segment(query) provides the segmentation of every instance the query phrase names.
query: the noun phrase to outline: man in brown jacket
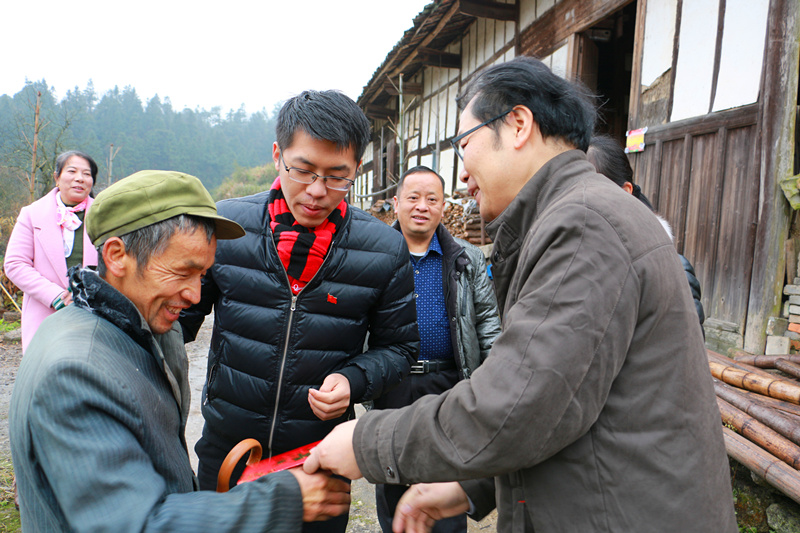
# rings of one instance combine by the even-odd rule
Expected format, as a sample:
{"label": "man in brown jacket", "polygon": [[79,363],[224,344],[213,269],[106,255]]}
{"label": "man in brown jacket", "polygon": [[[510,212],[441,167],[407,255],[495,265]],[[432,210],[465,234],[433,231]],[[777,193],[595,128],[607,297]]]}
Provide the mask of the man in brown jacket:
{"label": "man in brown jacket", "polygon": [[[354,479],[363,475],[373,483],[463,482],[416,486],[400,501],[393,528],[424,531],[436,519],[471,509],[472,517],[481,518],[497,505],[499,531],[573,532],[670,531],[728,532],[737,530],[720,420],[696,315],[676,251],[655,217],[645,206],[597,173],[584,156],[596,117],[592,106],[575,86],[552,74],[539,60],[519,57],[481,72],[459,97],[461,134],[452,141],[465,165],[461,176],[477,199],[494,243],[493,272],[504,328],[483,365],[467,380],[438,396],[426,396],[402,410],[367,413],[361,420],[341,425],[322,442],[305,466],[308,472],[320,466]],[[494,483],[462,480],[494,477]]]}

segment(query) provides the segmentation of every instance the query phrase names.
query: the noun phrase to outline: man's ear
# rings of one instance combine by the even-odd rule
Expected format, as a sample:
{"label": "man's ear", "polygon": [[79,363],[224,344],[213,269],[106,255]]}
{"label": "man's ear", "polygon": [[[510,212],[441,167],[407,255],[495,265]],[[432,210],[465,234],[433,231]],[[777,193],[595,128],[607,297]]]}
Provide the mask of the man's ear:
{"label": "man's ear", "polygon": [[111,237],[104,243],[102,251],[102,257],[108,273],[117,278],[122,278],[130,267],[129,265],[131,258],[127,255],[124,242],[118,237]]}
{"label": "man's ear", "polygon": [[280,171],[281,170],[279,166],[280,153],[280,149],[278,144],[276,140],[273,144],[273,148],[272,155],[276,170]]}
{"label": "man's ear", "polygon": [[513,109],[509,115],[509,122],[514,129],[514,139],[513,144],[514,148],[520,148],[527,144],[531,138],[540,135],[538,124],[535,120],[532,113],[528,107],[522,105],[518,105]]}
{"label": "man's ear", "polygon": [[395,213],[397,212],[398,204],[398,198],[399,197],[395,196],[393,198],[393,206]]}

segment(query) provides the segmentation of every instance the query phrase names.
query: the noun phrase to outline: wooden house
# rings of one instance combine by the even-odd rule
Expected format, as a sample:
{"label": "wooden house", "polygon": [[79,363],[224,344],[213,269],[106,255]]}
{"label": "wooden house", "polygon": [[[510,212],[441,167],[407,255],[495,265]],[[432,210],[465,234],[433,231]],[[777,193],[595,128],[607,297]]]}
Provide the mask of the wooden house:
{"label": "wooden house", "polygon": [[795,158],[800,38],[800,4],[794,0],[435,0],[425,7],[373,75],[358,101],[373,123],[373,143],[366,153],[364,170],[350,199],[364,208],[393,195],[393,184],[402,170],[418,164],[430,165],[446,178],[448,193],[458,187],[459,160],[448,144],[459,128],[455,96],[480,68],[524,54],[540,58],[558,74],[579,79],[597,94],[602,119],[597,127],[624,142],[626,131],[647,127],[644,150],[630,155],[637,181],[661,215],[672,224],[677,249],[693,262],[703,288],[707,341],[710,347],[737,346],[756,352],[764,350],[766,319],[781,314],[784,282],[794,282],[797,250],[786,255],[793,245],[795,210],[800,206]]}

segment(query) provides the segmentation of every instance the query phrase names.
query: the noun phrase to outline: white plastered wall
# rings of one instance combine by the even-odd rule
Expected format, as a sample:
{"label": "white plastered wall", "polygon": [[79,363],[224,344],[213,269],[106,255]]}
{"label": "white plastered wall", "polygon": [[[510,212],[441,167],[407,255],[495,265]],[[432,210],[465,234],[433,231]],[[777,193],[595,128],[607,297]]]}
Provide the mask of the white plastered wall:
{"label": "white plastered wall", "polygon": [[677,12],[677,0],[662,0],[647,3],[645,18],[645,27],[643,49],[641,84],[648,87],[664,73],[671,68],[673,55],[675,27]]}
{"label": "white plastered wall", "polygon": [[763,61],[769,4],[768,0],[727,0],[726,5],[720,59],[720,64],[714,102],[712,110],[717,111],[754,103],[758,100]]}
{"label": "white plastered wall", "polygon": [[719,0],[683,0],[680,31],[678,41],[678,55],[674,81],[672,114],[669,120],[674,121],[706,114],[709,110],[713,77],[719,8]]}
{"label": "white plastered wall", "polygon": [[552,8],[556,4],[556,0],[521,0],[520,5],[520,27],[524,29],[544,14],[548,10]]}

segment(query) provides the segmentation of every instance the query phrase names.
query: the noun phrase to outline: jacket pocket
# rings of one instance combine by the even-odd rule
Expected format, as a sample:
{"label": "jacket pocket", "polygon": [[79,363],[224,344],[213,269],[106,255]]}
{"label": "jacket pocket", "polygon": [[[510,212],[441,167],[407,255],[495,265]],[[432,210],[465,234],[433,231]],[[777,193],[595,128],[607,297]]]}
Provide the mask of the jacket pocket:
{"label": "jacket pocket", "polygon": [[215,379],[219,368],[218,363],[214,363],[209,370],[208,377],[206,385],[206,395],[203,403],[205,405],[212,401],[214,397],[212,393]]}

